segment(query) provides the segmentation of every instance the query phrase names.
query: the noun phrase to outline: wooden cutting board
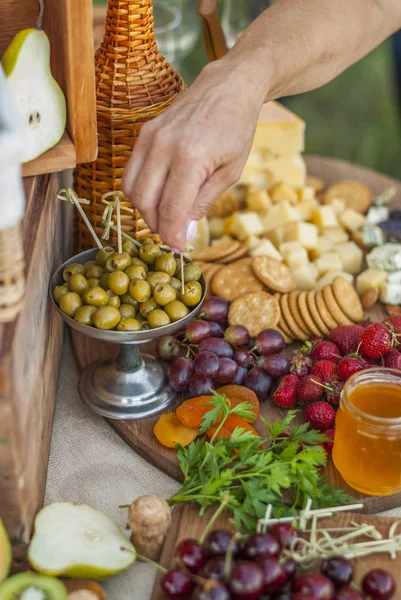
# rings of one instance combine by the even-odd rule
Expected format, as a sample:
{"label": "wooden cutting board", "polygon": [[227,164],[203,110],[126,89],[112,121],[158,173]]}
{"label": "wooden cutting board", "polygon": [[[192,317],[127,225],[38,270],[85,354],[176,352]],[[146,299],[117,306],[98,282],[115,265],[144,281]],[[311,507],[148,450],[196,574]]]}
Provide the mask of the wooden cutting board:
{"label": "wooden cutting board", "polygon": [[[201,519],[197,506],[190,504],[176,506],[173,510],[171,524],[163,548],[160,560],[162,566],[169,568],[173,566],[174,555],[177,544],[184,538],[192,538],[199,539],[211,516],[210,511]],[[400,555],[394,561],[386,554],[376,554],[353,561],[355,572],[354,581],[359,585],[364,575],[373,568],[380,568],[389,571],[395,579],[397,587],[395,598],[401,597],[401,582]],[[319,527],[347,527],[351,521],[375,526],[384,537],[388,537],[389,530],[395,519],[355,513],[339,513],[339,516],[319,520]],[[158,572],[156,577],[151,600],[164,600],[165,596],[161,593],[160,582],[162,575]],[[223,513],[217,520],[213,529],[223,528],[231,530],[229,516]]]}
{"label": "wooden cutting board", "polygon": [[[148,461],[175,479],[181,481],[182,477],[175,451],[164,447],[156,439],[153,434],[153,428],[158,416],[149,419],[134,421],[109,421],[110,424],[131,447]],[[310,156],[306,158],[308,173],[322,178],[328,185],[343,179],[354,179],[359,180],[369,186],[374,194],[378,194],[388,187],[393,186],[397,187],[397,194],[392,206],[401,206],[401,183],[393,179],[370,170],[335,159]],[[366,512],[374,513],[401,506],[401,494],[384,497],[376,497],[366,496],[350,488],[335,469],[330,460],[326,472],[329,481],[363,503]],[[100,344],[72,330],[73,345],[79,368],[83,370],[91,363],[117,354],[118,348],[112,344]],[[268,401],[261,404],[261,415],[271,420],[282,419],[286,412]],[[386,315],[382,306],[378,305],[367,315],[374,320],[379,321]],[[177,406],[186,398],[182,394],[177,401]],[[151,352],[151,348],[144,345],[141,350]],[[299,416],[299,422],[303,417]]]}

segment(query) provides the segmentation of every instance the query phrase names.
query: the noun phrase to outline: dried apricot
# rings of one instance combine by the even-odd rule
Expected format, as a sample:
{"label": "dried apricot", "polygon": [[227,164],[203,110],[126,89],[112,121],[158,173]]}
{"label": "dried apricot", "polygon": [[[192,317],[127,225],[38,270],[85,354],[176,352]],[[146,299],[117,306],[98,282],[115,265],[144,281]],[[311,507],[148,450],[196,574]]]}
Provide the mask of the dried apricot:
{"label": "dried apricot", "polygon": [[175,413],[167,413],[162,415],[161,415],[154,427],[154,434],[160,443],[166,447],[170,448],[174,448],[176,444],[180,444],[185,447],[189,445],[197,436],[199,432],[197,428],[189,428],[182,425],[177,419]]}
{"label": "dried apricot", "polygon": [[230,402],[231,407],[234,407],[243,402],[246,402],[250,404],[254,407],[255,416],[255,420],[259,417],[260,413],[260,408],[259,401],[254,391],[244,386],[238,385],[227,385],[222,387],[217,390],[219,394],[225,395]]}
{"label": "dried apricot", "polygon": [[[237,427],[245,430],[246,431],[251,431],[254,435],[259,436],[259,435],[250,423],[244,419],[236,415],[230,415],[226,420],[217,435],[215,439],[222,437],[226,438],[230,438],[232,433]],[[212,426],[207,430],[206,434],[209,439],[211,439],[217,430],[219,426],[219,424]]]}
{"label": "dried apricot", "polygon": [[204,415],[214,407],[207,405],[211,402],[212,396],[198,396],[200,397],[193,398],[186,401],[177,408],[176,412],[176,416],[179,422],[186,427],[195,428],[200,427]]}

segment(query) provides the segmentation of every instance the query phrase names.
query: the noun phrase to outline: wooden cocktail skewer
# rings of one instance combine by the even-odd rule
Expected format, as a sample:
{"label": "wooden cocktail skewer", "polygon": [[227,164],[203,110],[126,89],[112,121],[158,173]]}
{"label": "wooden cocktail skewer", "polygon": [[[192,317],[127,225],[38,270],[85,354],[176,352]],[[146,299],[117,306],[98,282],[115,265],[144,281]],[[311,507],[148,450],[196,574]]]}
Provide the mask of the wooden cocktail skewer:
{"label": "wooden cocktail skewer", "polygon": [[79,197],[71,188],[61,189],[58,193],[56,198],[69,202],[77,208],[81,215],[91,234],[95,241],[95,242],[99,249],[103,248],[102,244],[92,226],[81,205],[83,204],[87,205],[90,204],[90,201]]}

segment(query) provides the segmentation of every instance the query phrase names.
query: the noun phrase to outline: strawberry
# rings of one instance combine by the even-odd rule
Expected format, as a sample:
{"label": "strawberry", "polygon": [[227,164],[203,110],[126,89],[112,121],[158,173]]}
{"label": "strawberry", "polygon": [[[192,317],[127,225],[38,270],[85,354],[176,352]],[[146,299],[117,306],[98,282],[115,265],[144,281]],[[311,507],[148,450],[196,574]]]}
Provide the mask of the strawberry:
{"label": "strawberry", "polygon": [[293,352],[290,362],[291,362],[291,372],[301,377],[302,377],[308,374],[313,363],[309,356],[309,348],[305,346]]}
{"label": "strawberry", "polygon": [[289,409],[296,407],[297,399],[296,388],[299,378],[294,374],[290,374],[283,377],[279,385],[273,395],[273,400],[276,405],[280,407]]}
{"label": "strawberry", "polygon": [[329,360],[321,360],[316,362],[309,373],[314,376],[316,375],[325,383],[329,383],[333,381],[335,376],[336,368],[337,367],[336,363]]}
{"label": "strawberry", "polygon": [[329,429],[324,432],[324,434],[330,439],[322,443],[322,445],[327,454],[330,456],[332,455],[332,451],[334,442],[334,438],[335,430],[333,429]]}
{"label": "strawberry", "polygon": [[360,357],[354,354],[351,354],[341,359],[337,366],[337,374],[339,378],[345,381],[355,373],[370,366]]}
{"label": "strawberry", "polygon": [[320,431],[325,431],[333,428],[335,420],[335,410],[328,403],[321,401],[310,403],[305,409],[305,418],[309,423],[312,429],[316,429]]}
{"label": "strawberry", "polygon": [[342,356],[345,356],[357,350],[359,342],[359,338],[364,329],[364,327],[360,325],[343,325],[336,328],[330,333],[329,338],[332,342],[336,344],[340,350]]}
{"label": "strawberry", "polygon": [[326,360],[337,362],[341,354],[341,353],[338,347],[334,342],[328,341],[323,341],[314,346],[311,355],[311,359],[315,362]]}
{"label": "strawberry", "polygon": [[401,353],[394,349],[392,349],[389,353],[384,356],[383,362],[385,367],[390,368],[401,370]]}
{"label": "strawberry", "polygon": [[391,323],[392,328],[395,334],[400,335],[401,335],[401,314],[397,314],[386,318],[384,322],[385,323]]}
{"label": "strawberry", "polygon": [[341,393],[344,386],[344,381],[337,381],[332,383],[328,385],[325,394],[325,398],[328,403],[334,407],[338,407],[340,402]]}
{"label": "strawberry", "polygon": [[390,352],[393,342],[391,334],[387,326],[382,323],[374,323],[366,328],[361,334],[359,339],[360,347],[360,351],[364,356],[372,358],[377,358]]}
{"label": "strawberry", "polygon": [[302,402],[309,403],[318,400],[322,397],[324,389],[322,385],[323,381],[318,375],[314,376],[308,375],[298,381],[296,388],[296,392],[298,400]]}

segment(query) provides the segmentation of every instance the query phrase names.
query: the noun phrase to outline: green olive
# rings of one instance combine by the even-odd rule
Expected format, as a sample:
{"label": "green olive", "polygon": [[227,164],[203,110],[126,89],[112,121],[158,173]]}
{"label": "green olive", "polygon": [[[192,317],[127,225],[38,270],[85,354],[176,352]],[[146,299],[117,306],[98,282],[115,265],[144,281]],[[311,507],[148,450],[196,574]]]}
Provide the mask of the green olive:
{"label": "green olive", "polygon": [[164,326],[170,324],[171,322],[169,317],[164,310],[157,309],[150,312],[148,316],[147,320],[151,328],[156,328]]}
{"label": "green olive", "polygon": [[197,305],[200,301],[202,296],[202,287],[200,283],[196,281],[192,281],[185,284],[184,289],[184,293],[180,293],[180,298],[183,303],[187,306],[193,306]]}
{"label": "green olive", "polygon": [[107,290],[108,299],[107,306],[112,306],[118,308],[120,307],[121,302],[120,297],[111,290]]}
{"label": "green olive", "polygon": [[110,274],[111,273],[105,272],[100,276],[99,281],[99,286],[105,290],[107,290],[109,286],[108,287],[108,282]]}
{"label": "green olive", "polygon": [[138,257],[138,246],[137,246],[132,242],[130,240],[126,240],[122,245],[122,247],[123,251],[128,253],[132,259],[133,256],[134,257]]}
{"label": "green olive", "polygon": [[63,271],[63,280],[67,282],[72,275],[76,274],[80,274],[84,275],[85,273],[85,269],[83,265],[81,264],[75,263],[71,263],[70,265],[66,267]]}
{"label": "green olive", "polygon": [[142,327],[141,328],[141,323],[137,320],[133,318],[123,318],[118,325],[117,328],[118,331],[140,331]]}
{"label": "green olive", "polygon": [[144,271],[148,272],[149,268],[147,264],[142,260],[139,258],[133,257],[131,260],[131,265],[134,266],[141,266],[146,270]]}
{"label": "green olive", "polygon": [[151,295],[151,290],[150,286],[147,281],[141,280],[136,281],[132,281],[129,286],[129,292],[132,297],[139,302],[143,302],[149,299]]}
{"label": "green olive", "polygon": [[150,238],[145,237],[141,239],[140,242],[142,245],[143,246],[154,244],[154,240],[153,240]]}
{"label": "green olive", "polygon": [[121,253],[116,252],[106,261],[106,268],[109,272],[113,272],[117,270],[123,271],[131,265],[131,259],[130,255],[126,252]]}
{"label": "green olive", "polygon": [[96,265],[96,261],[92,260],[93,261],[89,261],[84,264],[85,273],[85,277],[88,270],[91,266]]}
{"label": "green olive", "polygon": [[138,302],[132,298],[130,294],[128,293],[121,295],[121,303],[123,304],[127,304],[132,306],[135,308],[135,312],[138,308]]}
{"label": "green olive", "polygon": [[57,286],[53,289],[53,296],[56,303],[59,304],[61,296],[69,291],[68,285],[69,284],[65,283],[64,284]]}
{"label": "green olive", "polygon": [[139,250],[139,258],[149,265],[152,265],[157,257],[160,256],[161,252],[160,247],[154,244],[148,244],[150,245],[142,246]]}
{"label": "green olive", "polygon": [[173,276],[176,270],[176,262],[173,253],[167,253],[169,254],[164,254],[157,257],[155,261],[155,270],[160,271],[167,273],[170,277]]}
{"label": "green olive", "polygon": [[165,306],[165,311],[171,320],[173,322],[177,321],[183,318],[190,312],[187,306],[185,306],[181,301],[175,300]]}
{"label": "green olive", "polygon": [[175,289],[167,283],[163,283],[165,284],[160,284],[155,288],[154,293],[154,299],[159,305],[164,306],[171,302],[177,298],[177,293]]}
{"label": "green olive", "polygon": [[167,273],[159,271],[153,271],[148,274],[147,279],[148,282],[153,292],[157,285],[170,282],[170,278]]}
{"label": "green olive", "polygon": [[100,265],[94,264],[95,265],[91,265],[86,271],[85,274],[87,278],[91,278],[95,277],[99,279],[103,273],[103,269]]}
{"label": "green olive", "polygon": [[100,285],[100,279],[96,278],[92,277],[94,278],[89,278],[88,281],[89,287],[96,287]]}
{"label": "green olive", "polygon": [[59,303],[59,308],[60,306],[61,311],[70,317],[73,317],[75,312],[78,308],[82,306],[82,300],[80,296],[75,292],[67,292],[61,296]]}
{"label": "green olive", "polygon": [[82,299],[84,303],[90,305],[98,307],[104,306],[108,303],[109,297],[107,293],[103,288],[99,287],[95,287],[93,288],[87,288],[82,295]]}
{"label": "green olive", "polygon": [[142,317],[147,318],[148,314],[152,311],[159,308],[159,306],[155,301],[153,298],[149,298],[149,299],[139,304],[139,311]]}
{"label": "green olive", "polygon": [[175,258],[176,264],[176,268],[175,270],[174,277],[181,279],[181,259],[179,258]]}
{"label": "green olive", "polygon": [[128,318],[135,318],[136,314],[136,312],[135,307],[129,304],[121,304],[119,308],[121,316],[123,319]]}
{"label": "green olive", "polygon": [[117,271],[110,273],[108,280],[108,285],[110,290],[116,294],[121,295],[127,293],[130,281],[129,277],[125,272],[121,271]]}
{"label": "green olive", "polygon": [[96,255],[96,263],[102,267],[105,267],[107,260],[115,253],[115,249],[111,247],[106,246],[100,250],[99,251]]}
{"label": "green olive", "polygon": [[147,272],[142,266],[138,265],[132,265],[126,269],[125,273],[129,279],[129,281],[145,280],[147,277]]}
{"label": "green olive", "polygon": [[187,263],[184,267],[184,282],[186,283],[190,281],[197,281],[201,278],[202,272],[199,266],[194,263]]}
{"label": "green olive", "polygon": [[81,295],[89,286],[88,280],[81,274],[74,274],[69,278],[68,283],[69,290],[72,292],[75,292]]}
{"label": "green olive", "polygon": [[174,277],[171,277],[169,282],[172,287],[178,292],[181,292],[182,287],[182,283],[181,282],[178,278]]}
{"label": "green olive", "polygon": [[95,327],[101,329],[106,330],[110,330],[117,326],[121,319],[121,316],[118,308],[110,306],[102,306],[97,309],[93,316],[94,322]]}
{"label": "green olive", "polygon": [[74,316],[74,320],[84,325],[93,326],[94,322],[93,316],[97,309],[95,306],[84,305],[80,307],[75,311]]}

